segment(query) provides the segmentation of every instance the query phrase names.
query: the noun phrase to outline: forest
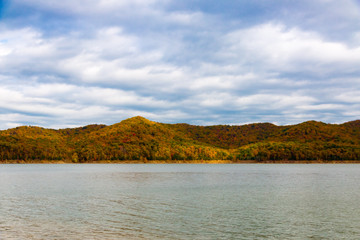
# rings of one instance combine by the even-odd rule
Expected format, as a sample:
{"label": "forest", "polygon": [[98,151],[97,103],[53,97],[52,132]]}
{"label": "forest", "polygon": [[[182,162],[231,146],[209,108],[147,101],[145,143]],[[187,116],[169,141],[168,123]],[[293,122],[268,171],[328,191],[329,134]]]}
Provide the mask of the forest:
{"label": "forest", "polygon": [[78,128],[56,129],[49,129],[33,126],[23,126],[6,130],[0,131],[0,163],[57,162],[74,163],[125,162],[131,160],[135,162],[149,162],[157,160],[171,163],[178,160],[194,161],[201,160],[226,160],[230,162],[269,162],[318,161],[322,162],[360,160],[360,120],[353,121],[340,124],[330,124],[314,121],[310,121],[294,125],[279,126],[269,123],[259,123],[235,126],[226,125],[206,126],[198,126],[186,124],[169,124],[154,122],[142,117],[133,117],[109,126],[103,125],[90,125]]}

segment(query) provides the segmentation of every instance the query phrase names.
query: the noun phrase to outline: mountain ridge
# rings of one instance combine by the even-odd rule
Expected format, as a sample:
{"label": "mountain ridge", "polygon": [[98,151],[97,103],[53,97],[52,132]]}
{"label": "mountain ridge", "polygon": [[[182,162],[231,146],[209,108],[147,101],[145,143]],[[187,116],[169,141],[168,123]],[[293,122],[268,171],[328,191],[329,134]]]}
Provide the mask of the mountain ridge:
{"label": "mountain ridge", "polygon": [[161,123],[149,120],[140,116],[136,116],[111,125],[93,124],[76,128],[50,129],[34,126],[23,126],[0,131],[0,162],[25,162],[48,161],[80,162],[115,161],[119,162],[129,160],[144,162],[154,160],[162,160],[170,162],[177,160],[228,160],[233,162],[245,160],[263,161],[304,160],[360,160],[360,119],[340,124],[331,124],[315,121],[308,121],[293,125],[278,126],[271,123],[257,123],[241,125],[225,125],[199,126],[182,123],[175,124]]}

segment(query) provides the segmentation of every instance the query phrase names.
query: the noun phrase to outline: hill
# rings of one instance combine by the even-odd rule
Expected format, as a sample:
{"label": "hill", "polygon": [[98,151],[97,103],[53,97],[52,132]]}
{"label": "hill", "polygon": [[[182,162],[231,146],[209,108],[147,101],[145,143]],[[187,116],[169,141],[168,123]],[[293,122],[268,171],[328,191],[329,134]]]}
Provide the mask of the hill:
{"label": "hill", "polygon": [[118,161],[132,160],[142,162],[154,160],[161,160],[171,162],[177,160],[228,160],[234,162],[244,160],[261,161],[279,161],[320,160],[325,161],[360,160],[360,120],[339,124],[327,124],[320,122],[310,121],[295,125],[279,126],[269,123],[261,123],[238,126],[221,125],[211,126],[197,126],[186,124],[167,124],[154,122],[141,117],[134,117],[109,126],[103,125],[90,125],[78,128],[72,128],[55,130],[38,127],[26,126],[0,131],[0,162],[27,162],[50,161],[79,162]]}

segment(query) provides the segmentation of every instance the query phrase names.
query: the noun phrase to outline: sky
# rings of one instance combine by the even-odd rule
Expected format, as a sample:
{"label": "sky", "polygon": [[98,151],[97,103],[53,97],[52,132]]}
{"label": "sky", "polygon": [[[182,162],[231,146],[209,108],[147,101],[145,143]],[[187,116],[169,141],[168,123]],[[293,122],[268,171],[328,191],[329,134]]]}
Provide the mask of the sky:
{"label": "sky", "polygon": [[200,125],[228,124],[232,125],[259,122],[268,122],[280,125],[295,124],[310,120],[337,123],[360,119],[360,0],[221,0],[60,0],[0,0],[0,130],[23,125],[34,125],[49,128],[61,128],[82,126],[90,124],[113,124],[134,116],[142,116],[154,121],[168,123],[186,123]]}

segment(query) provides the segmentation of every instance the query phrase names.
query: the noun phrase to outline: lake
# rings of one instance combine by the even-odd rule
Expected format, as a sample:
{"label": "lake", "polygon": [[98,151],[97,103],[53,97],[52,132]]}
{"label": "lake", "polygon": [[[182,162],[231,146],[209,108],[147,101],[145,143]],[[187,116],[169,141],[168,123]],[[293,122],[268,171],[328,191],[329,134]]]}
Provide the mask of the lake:
{"label": "lake", "polygon": [[31,164],[27,165],[0,165],[0,239],[165,239],[360,239],[360,165],[352,164],[218,164],[211,165],[201,164],[107,164],[62,165]]}

